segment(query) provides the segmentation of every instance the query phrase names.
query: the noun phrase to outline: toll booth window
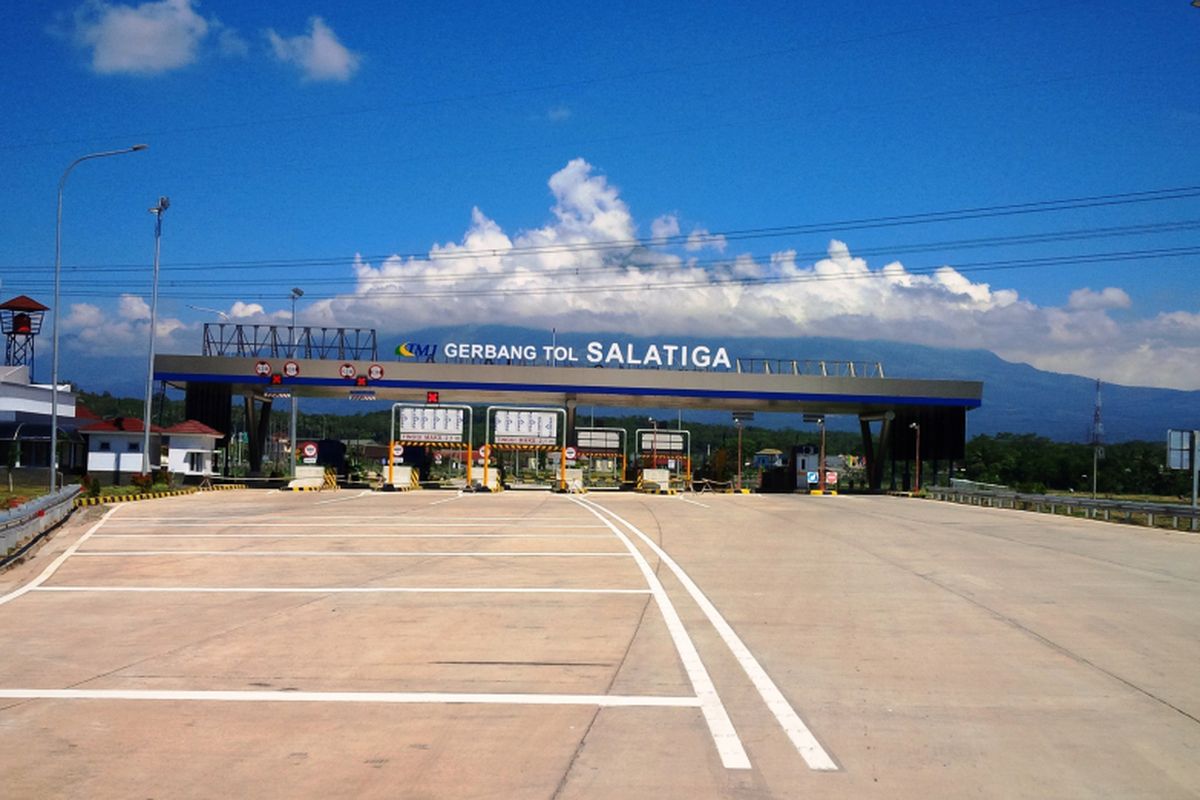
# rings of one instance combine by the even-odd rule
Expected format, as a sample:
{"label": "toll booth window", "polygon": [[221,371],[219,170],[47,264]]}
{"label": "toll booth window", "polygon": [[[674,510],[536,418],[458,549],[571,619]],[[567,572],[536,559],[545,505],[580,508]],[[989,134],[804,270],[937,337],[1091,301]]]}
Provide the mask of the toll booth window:
{"label": "toll booth window", "polygon": [[135,442],[129,442],[127,446],[128,452],[139,452],[140,448],[139,443]]}
{"label": "toll booth window", "polygon": [[109,452],[111,450],[111,446],[110,442],[106,441],[100,441],[98,447],[99,451],[105,452]]}

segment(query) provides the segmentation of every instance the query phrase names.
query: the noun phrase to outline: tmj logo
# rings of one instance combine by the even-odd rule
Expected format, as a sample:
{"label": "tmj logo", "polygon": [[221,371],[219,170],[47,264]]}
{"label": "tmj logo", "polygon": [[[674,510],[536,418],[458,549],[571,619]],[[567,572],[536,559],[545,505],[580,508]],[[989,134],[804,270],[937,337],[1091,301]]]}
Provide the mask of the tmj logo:
{"label": "tmj logo", "polygon": [[403,342],[396,347],[395,353],[399,358],[406,359],[415,359],[430,363],[434,361],[439,345],[408,342]]}

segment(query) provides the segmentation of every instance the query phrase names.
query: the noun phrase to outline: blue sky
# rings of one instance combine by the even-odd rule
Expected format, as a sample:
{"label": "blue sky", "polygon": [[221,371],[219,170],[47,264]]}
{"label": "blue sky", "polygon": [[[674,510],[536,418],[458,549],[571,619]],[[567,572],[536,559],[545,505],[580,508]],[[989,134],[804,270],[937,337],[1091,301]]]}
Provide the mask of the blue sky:
{"label": "blue sky", "polygon": [[385,342],[425,325],[491,322],[549,328],[670,335],[820,335],[990,349],[1005,358],[1122,383],[1200,389],[1200,197],[1195,190],[1029,213],[879,225],[883,218],[1200,186],[1200,11],[1187,1],[850,3],[658,4],[380,3],[251,4],[229,1],[15,3],[0,33],[0,175],[0,293],[51,300],[56,184],[67,164],[84,153],[146,142],[149,151],[84,163],[70,176],[64,203],[64,372],[90,358],[126,355],[145,346],[153,219],[145,210],[162,194],[172,198],[164,223],[159,351],[196,352],[200,323],[225,316],[250,321],[286,317],[290,287],[304,287],[303,323],[377,326]]}

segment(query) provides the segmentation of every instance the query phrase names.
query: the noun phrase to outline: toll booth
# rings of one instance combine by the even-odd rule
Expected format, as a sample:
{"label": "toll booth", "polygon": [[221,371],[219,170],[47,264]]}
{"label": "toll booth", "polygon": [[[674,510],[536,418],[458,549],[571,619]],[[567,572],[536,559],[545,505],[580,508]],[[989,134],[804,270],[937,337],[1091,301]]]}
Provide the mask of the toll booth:
{"label": "toll booth", "polygon": [[[690,432],[682,429],[636,429],[635,434],[642,473],[639,477],[645,483],[647,470],[664,471],[668,477],[669,485],[672,489],[692,490],[692,480]],[[655,483],[661,483],[661,472],[654,473]]]}
{"label": "toll booth", "polygon": [[397,403],[392,406],[387,483],[393,486],[405,486],[408,482],[403,475],[398,475],[398,466],[414,469],[418,480],[452,486],[470,485],[472,478],[472,409],[466,405]]}
{"label": "toll booth", "polygon": [[561,408],[513,406],[491,406],[487,409],[485,421],[485,447],[481,448],[483,459],[483,484],[489,487],[494,480],[500,487],[550,489],[565,489],[567,484],[566,431],[567,411]]}
{"label": "toll booth", "polygon": [[[627,466],[627,431],[621,428],[589,427],[576,428],[575,463],[582,471],[584,485],[590,488],[610,489],[619,488],[624,483]],[[568,467],[571,467],[570,454],[568,450]]]}

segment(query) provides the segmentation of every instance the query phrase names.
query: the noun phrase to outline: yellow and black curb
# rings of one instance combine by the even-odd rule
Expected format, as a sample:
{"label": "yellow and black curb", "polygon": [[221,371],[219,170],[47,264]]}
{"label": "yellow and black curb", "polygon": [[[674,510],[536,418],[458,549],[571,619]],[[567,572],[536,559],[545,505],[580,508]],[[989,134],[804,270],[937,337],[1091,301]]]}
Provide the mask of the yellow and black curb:
{"label": "yellow and black curb", "polygon": [[145,493],[94,497],[77,497],[73,502],[75,508],[89,506],[157,499],[168,497],[188,495],[203,491],[214,491],[247,488],[245,484],[222,484],[206,487],[192,487],[155,493]]}

